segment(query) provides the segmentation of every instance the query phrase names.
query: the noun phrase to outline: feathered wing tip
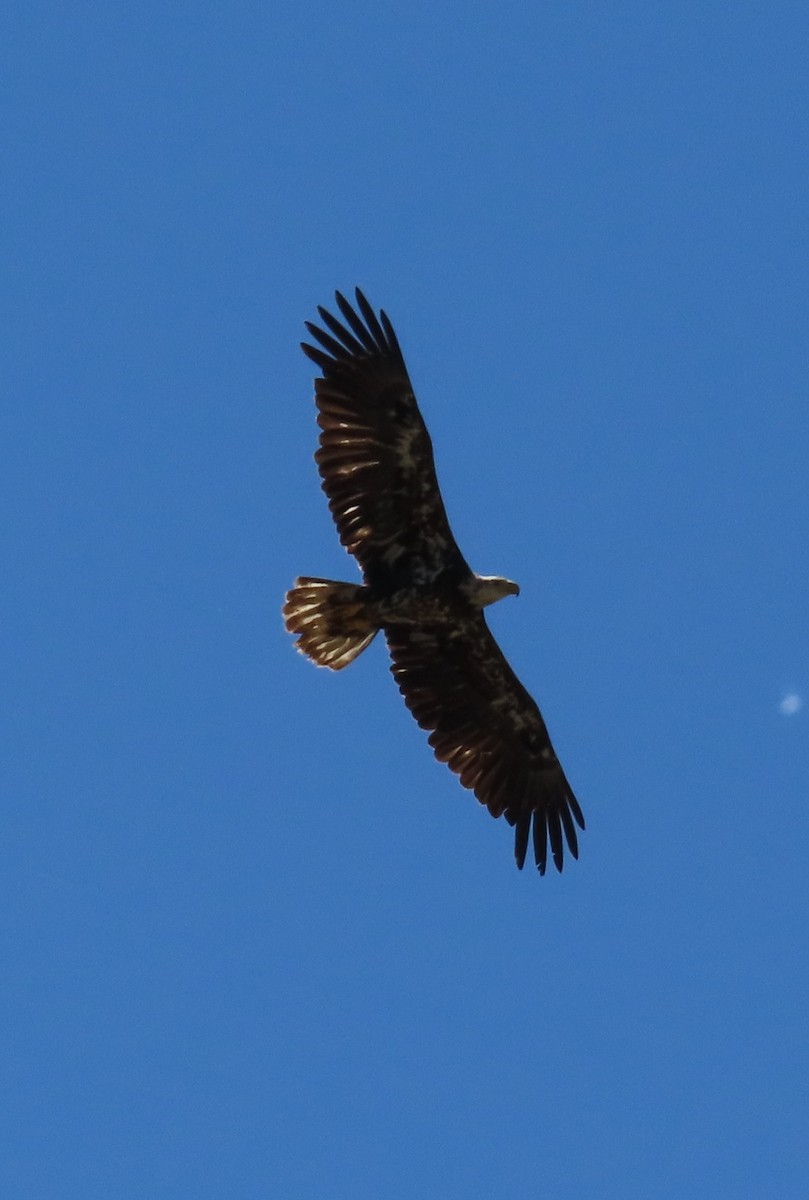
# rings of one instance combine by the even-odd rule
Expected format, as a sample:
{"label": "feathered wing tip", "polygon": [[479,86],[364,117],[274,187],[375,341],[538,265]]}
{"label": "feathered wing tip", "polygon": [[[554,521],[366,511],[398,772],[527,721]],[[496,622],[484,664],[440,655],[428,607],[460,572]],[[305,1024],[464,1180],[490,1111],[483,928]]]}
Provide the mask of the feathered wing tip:
{"label": "feathered wing tip", "polygon": [[513,815],[506,813],[506,819],[515,826],[515,858],[518,869],[522,870],[525,862],[529,843],[529,834],[532,834],[535,863],[540,874],[544,876],[547,864],[549,843],[554,864],[560,873],[563,868],[565,842],[571,858],[578,859],[578,842],[576,824],[584,831],[585,823],[581,809],[562,771],[558,767],[549,783],[548,798],[545,805],[534,810],[524,809]]}
{"label": "feathered wing tip", "polygon": [[308,331],[321,345],[317,346],[301,342],[303,352],[325,372],[332,370],[340,363],[371,357],[380,357],[396,363],[407,376],[402,354],[393,326],[385,312],[380,310],[378,317],[360,289],[356,287],[355,292],[358,313],[339,291],[335,292],[335,299],[346,324],[342,324],[322,306],[318,306],[318,313],[329,333],[319,328],[312,322],[305,322]]}
{"label": "feathered wing tip", "polygon": [[299,577],[287,595],[282,612],[287,630],[297,637],[296,648],[318,665],[340,670],[351,663],[372,641],[378,630],[370,615],[364,586],[310,577]]}

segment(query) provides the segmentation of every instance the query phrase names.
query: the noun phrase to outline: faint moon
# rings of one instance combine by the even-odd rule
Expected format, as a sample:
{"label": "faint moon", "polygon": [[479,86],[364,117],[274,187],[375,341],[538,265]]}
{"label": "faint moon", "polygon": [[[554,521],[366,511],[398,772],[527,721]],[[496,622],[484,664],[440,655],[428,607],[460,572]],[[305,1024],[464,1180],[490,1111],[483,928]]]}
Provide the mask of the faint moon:
{"label": "faint moon", "polygon": [[784,715],[795,715],[802,707],[803,702],[801,697],[796,693],[789,693],[784,696],[779,705],[780,712]]}

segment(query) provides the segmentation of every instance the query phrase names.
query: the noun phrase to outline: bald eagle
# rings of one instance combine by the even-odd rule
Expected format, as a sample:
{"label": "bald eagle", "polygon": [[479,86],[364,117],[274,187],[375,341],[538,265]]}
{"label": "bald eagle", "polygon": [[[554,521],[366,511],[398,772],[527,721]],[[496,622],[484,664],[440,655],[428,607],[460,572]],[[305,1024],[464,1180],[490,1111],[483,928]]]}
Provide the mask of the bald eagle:
{"label": "bald eagle", "polygon": [[429,736],[430,746],[495,818],[503,815],[515,831],[515,863],[522,870],[531,836],[536,867],[544,875],[550,851],[557,870],[562,871],[565,841],[572,857],[578,858],[577,825],[584,830],[583,815],[554,751],[538,707],[514,673],[487,626],[482,609],[505,596],[520,594],[516,582],[472,573],[453,537],[437,482],[431,441],[419,410],[396,334],[384,310],[377,315],[358,288],[355,308],[338,292],[335,297],[343,322],[322,307],[317,308],[324,328],[305,323],[317,345],[302,343],[302,349],[322,372],[314,387],[320,433],[316,461],[341,542],[362,569],[362,585],[301,576],[287,594],[283,612],[287,630],[297,637],[297,648],[317,664],[339,671],[353,661],[382,629],[392,658],[392,673],[410,711]]}

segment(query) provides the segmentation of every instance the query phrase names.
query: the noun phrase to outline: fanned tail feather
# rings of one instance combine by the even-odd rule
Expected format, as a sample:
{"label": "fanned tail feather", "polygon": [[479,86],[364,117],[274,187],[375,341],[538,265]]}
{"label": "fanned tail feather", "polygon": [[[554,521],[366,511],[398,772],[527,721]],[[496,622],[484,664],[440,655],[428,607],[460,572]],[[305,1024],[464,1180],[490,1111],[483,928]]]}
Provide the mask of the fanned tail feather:
{"label": "fanned tail feather", "polygon": [[296,648],[318,665],[340,670],[352,662],[372,641],[378,630],[369,610],[366,589],[361,585],[310,577],[299,577],[288,594],[282,611],[287,630],[297,637]]}

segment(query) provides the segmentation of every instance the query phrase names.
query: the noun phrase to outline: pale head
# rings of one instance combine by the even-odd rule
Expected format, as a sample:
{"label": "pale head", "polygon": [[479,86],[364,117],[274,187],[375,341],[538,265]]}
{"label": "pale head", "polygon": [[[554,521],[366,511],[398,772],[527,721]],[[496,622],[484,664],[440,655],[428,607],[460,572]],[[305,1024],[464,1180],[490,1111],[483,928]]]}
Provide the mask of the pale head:
{"label": "pale head", "polygon": [[520,589],[517,583],[506,578],[494,576],[481,576],[475,575],[470,582],[469,589],[470,597],[477,606],[483,608],[507,596],[514,595],[519,595]]}

